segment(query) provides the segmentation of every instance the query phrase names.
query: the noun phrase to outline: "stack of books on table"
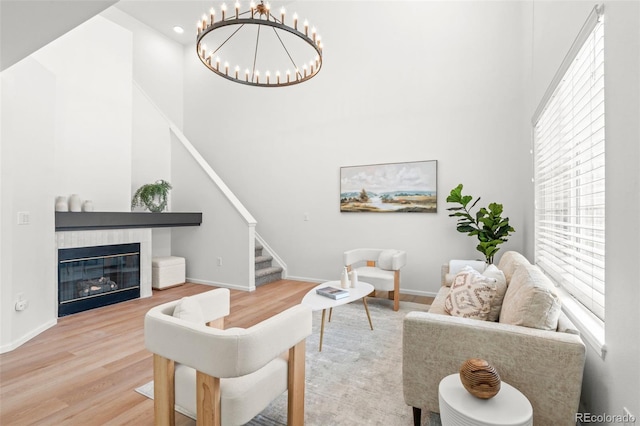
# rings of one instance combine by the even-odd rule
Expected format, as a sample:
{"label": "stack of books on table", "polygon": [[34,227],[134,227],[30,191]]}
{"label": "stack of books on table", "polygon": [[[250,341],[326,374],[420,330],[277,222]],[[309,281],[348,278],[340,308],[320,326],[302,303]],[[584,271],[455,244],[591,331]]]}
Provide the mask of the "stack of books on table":
{"label": "stack of books on table", "polygon": [[349,291],[347,290],[337,288],[329,286],[316,289],[316,293],[320,295],[334,299],[339,299],[344,298],[349,296]]}

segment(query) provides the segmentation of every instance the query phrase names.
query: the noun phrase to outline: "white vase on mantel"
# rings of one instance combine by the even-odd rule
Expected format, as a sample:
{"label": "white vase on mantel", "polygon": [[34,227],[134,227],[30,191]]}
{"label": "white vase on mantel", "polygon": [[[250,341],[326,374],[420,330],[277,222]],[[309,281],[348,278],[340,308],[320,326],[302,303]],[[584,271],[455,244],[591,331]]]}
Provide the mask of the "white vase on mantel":
{"label": "white vase on mantel", "polygon": [[95,209],[94,208],[92,200],[85,200],[83,204],[82,205],[82,211],[85,212],[91,212]]}
{"label": "white vase on mantel", "polygon": [[58,212],[68,212],[69,208],[67,200],[67,197],[62,196],[58,196],[57,198],[56,196],[55,211]]}
{"label": "white vase on mantel", "polygon": [[78,194],[72,194],[69,198],[68,205],[69,207],[69,211],[74,212],[81,212],[82,210],[82,202]]}

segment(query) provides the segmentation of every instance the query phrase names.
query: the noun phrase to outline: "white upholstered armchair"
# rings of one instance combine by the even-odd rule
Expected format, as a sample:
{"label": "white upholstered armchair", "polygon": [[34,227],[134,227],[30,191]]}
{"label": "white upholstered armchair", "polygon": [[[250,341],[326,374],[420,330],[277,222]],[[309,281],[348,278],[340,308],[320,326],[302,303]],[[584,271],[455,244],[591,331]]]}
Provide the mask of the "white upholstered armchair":
{"label": "white upholstered armchair", "polygon": [[299,304],[247,329],[235,328],[223,330],[225,316],[229,314],[229,289],[216,289],[152,308],[145,316],[145,345],[154,355],[154,408],[156,425],[173,425],[175,421],[174,403],[197,415],[197,425],[236,425],[245,424],[267,407],[272,400],[288,390],[288,425],[304,425],[305,339],[311,334],[312,316],[310,308]]}
{"label": "white upholstered armchair", "polygon": [[355,249],[344,252],[343,257],[344,264],[349,271],[353,270],[357,271],[358,279],[372,284],[376,290],[389,291],[389,299],[394,300],[394,309],[396,312],[399,308],[399,298],[400,270],[406,263],[406,251],[391,249],[378,249],[362,248],[360,249]]}

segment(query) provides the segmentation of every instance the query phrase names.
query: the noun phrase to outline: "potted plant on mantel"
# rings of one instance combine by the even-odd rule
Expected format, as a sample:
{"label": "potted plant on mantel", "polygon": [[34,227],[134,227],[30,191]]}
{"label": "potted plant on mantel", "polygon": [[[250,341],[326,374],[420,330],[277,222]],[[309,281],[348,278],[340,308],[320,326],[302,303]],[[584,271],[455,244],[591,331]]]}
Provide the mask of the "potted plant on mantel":
{"label": "potted plant on mantel", "polygon": [[135,193],[131,202],[131,207],[134,208],[139,206],[144,207],[150,211],[158,213],[166,209],[167,205],[167,200],[168,194],[172,187],[170,183],[164,180],[159,180],[154,183],[141,186]]}
{"label": "potted plant on mantel", "polygon": [[460,205],[456,207],[451,207],[446,209],[455,213],[448,214],[451,217],[458,217],[457,226],[457,230],[470,236],[477,236],[479,243],[475,248],[485,256],[487,264],[492,264],[495,255],[500,248],[498,246],[508,240],[508,236],[516,230],[509,225],[509,217],[502,218],[503,208],[502,204],[494,203],[490,203],[487,208],[482,207],[472,216],[471,211],[480,200],[480,196],[468,207],[473,199],[471,195],[462,195],[463,184],[459,184],[456,188],[452,189],[450,194],[445,201],[458,204]]}

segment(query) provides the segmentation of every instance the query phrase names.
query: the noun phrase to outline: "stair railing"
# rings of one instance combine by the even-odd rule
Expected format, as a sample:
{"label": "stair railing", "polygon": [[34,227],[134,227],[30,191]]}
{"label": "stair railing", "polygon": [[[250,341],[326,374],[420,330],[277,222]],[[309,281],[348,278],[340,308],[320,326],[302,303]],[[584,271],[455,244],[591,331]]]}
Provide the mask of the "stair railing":
{"label": "stair railing", "polygon": [[170,120],[158,106],[140,86],[133,80],[133,84],[147,100],[157,111],[169,127],[170,130],[186,150],[231,204],[243,219],[247,226],[249,245],[249,278],[248,289],[251,291],[255,290],[255,245],[256,237],[258,237],[265,247],[273,254],[273,253],[255,231],[256,220],[204,158],[187,138],[178,126]]}

